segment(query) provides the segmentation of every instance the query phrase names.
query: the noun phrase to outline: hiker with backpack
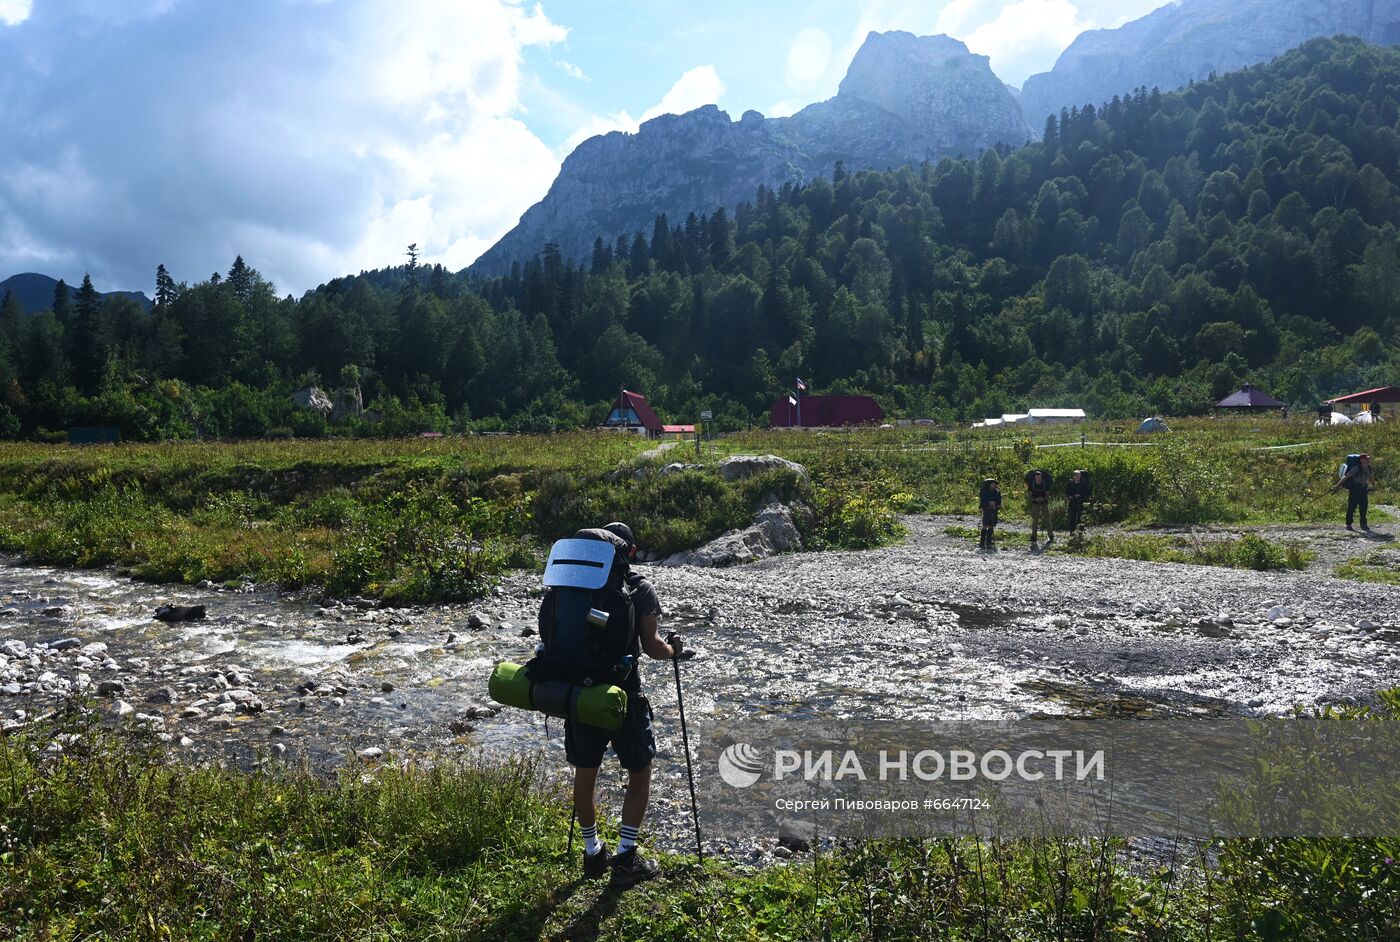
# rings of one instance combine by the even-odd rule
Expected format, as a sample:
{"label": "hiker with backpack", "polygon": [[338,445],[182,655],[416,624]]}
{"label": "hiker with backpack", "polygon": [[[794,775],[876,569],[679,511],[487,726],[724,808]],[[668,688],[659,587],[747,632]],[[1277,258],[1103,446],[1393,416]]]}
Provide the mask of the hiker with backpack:
{"label": "hiker with backpack", "polygon": [[[678,633],[662,639],[659,633],[660,600],[650,582],[630,567],[638,546],[630,528],[622,523],[611,523],[555,543],[546,566],[535,657],[523,666],[501,662],[492,674],[489,693],[497,702],[565,719],[565,758],[574,767],[573,806],[584,840],[583,869],[586,877],[598,878],[611,870],[611,886],[625,888],[658,875],[658,862],[642,857],[638,847],[639,831],[649,802],[652,763],[656,753],[651,705],[643,692],[638,661],[643,652],[655,660],[677,660],[684,650]],[[599,840],[594,792],[604,753],[609,747],[628,774],[616,853]]]}
{"label": "hiker with backpack", "polygon": [[1049,504],[1050,491],[1052,478],[1049,472],[1041,469],[1028,471],[1025,477],[1028,493],[1031,521],[1031,541],[1033,546],[1038,545],[1038,527],[1043,522],[1047,535],[1047,545],[1054,542],[1054,537]]}
{"label": "hiker with backpack", "polygon": [[1329,494],[1344,487],[1348,490],[1348,500],[1346,514],[1346,529],[1353,530],[1353,520],[1359,510],[1359,524],[1362,531],[1369,532],[1367,517],[1370,491],[1374,489],[1374,476],[1371,464],[1371,455],[1365,453],[1348,456],[1341,469],[1341,476],[1337,483],[1330,489]]}
{"label": "hiker with backpack", "polygon": [[[650,796],[651,766],[655,753],[651,705],[642,692],[638,655],[643,651],[654,660],[672,660],[682,653],[681,637],[674,632],[663,641],[659,633],[660,602],[650,582],[629,567],[638,550],[631,529],[624,523],[610,523],[601,529],[619,542],[619,551],[625,560],[621,582],[610,591],[631,612],[632,624],[627,641],[610,645],[613,652],[621,651],[629,667],[620,683],[628,695],[628,713],[620,728],[610,731],[570,720],[565,721],[565,757],[575,769],[573,795],[575,812],[585,843],[583,862],[585,876],[596,877],[611,869],[611,885],[622,889],[656,876],[660,872],[657,861],[641,857],[637,841]],[[598,838],[594,794],[598,772],[606,749],[609,744],[622,767],[629,773],[619,829],[619,840],[614,854]],[[548,601],[547,595],[540,614],[543,622]]]}
{"label": "hiker with backpack", "polygon": [[983,481],[979,498],[979,505],[982,513],[979,549],[985,551],[995,551],[994,533],[1002,503],[1002,497],[997,479],[989,478]]}
{"label": "hiker with backpack", "polygon": [[1085,505],[1092,496],[1092,484],[1088,471],[1082,470],[1075,470],[1066,486],[1066,493],[1068,509],[1069,529],[1072,534],[1079,530]]}

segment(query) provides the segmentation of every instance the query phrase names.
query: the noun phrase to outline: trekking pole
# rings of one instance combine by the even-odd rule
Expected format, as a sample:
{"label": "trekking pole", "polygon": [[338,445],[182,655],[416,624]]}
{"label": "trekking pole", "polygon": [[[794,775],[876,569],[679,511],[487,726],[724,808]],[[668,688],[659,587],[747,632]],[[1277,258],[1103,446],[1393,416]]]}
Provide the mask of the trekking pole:
{"label": "trekking pole", "polygon": [[688,733],[684,710],[679,656],[672,657],[677,693],[678,709],[685,753],[688,780],[695,834],[697,853],[697,859],[703,863],[703,853],[700,828],[698,818],[698,808],[694,786],[693,771],[688,742]]}

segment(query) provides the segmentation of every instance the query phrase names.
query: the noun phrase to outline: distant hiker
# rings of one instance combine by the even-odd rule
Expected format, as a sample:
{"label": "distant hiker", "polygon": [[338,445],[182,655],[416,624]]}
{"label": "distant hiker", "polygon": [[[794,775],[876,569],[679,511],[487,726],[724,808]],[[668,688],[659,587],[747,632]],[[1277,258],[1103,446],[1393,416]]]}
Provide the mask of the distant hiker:
{"label": "distant hiker", "polygon": [[1348,501],[1346,515],[1346,529],[1353,530],[1353,518],[1359,510],[1360,530],[1369,532],[1367,517],[1370,491],[1374,489],[1374,476],[1371,464],[1371,455],[1363,453],[1358,455],[1349,455],[1342,469],[1343,473],[1339,481],[1330,489],[1330,493],[1344,487],[1348,490]]}
{"label": "distant hiker", "polygon": [[983,481],[979,501],[982,515],[981,522],[979,549],[988,551],[995,550],[994,533],[1002,503],[1002,497],[997,479],[989,478]]}
{"label": "distant hiker", "polygon": [[1083,470],[1075,470],[1066,486],[1066,495],[1068,503],[1069,529],[1072,534],[1079,530],[1085,503],[1092,497],[1092,484],[1088,472]]}
{"label": "distant hiker", "polygon": [[1031,541],[1034,546],[1038,543],[1038,526],[1043,522],[1047,535],[1047,544],[1053,543],[1054,537],[1050,514],[1049,501],[1052,478],[1048,471],[1037,469],[1027,473],[1025,477],[1029,498],[1031,521]]}

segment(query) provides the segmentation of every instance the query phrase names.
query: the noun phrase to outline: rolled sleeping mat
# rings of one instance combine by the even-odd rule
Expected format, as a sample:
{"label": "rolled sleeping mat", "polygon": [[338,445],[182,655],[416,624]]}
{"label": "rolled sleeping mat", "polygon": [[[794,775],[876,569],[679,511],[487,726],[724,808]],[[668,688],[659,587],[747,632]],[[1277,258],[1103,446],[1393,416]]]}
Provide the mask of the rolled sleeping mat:
{"label": "rolled sleeping mat", "polygon": [[488,692],[492,699],[504,705],[540,712],[557,717],[571,719],[587,725],[609,730],[619,729],[626,716],[628,703],[626,691],[614,685],[581,686],[558,681],[532,683],[527,667],[503,661],[493,671],[488,686]]}

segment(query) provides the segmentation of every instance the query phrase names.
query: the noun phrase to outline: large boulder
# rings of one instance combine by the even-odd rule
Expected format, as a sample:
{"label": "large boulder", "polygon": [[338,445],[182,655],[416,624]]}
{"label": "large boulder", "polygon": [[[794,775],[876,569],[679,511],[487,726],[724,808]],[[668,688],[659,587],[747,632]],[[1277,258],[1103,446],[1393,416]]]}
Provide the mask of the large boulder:
{"label": "large boulder", "polygon": [[720,464],[718,470],[724,481],[731,482],[741,480],[772,470],[789,470],[796,474],[801,480],[806,481],[808,477],[807,469],[802,465],[774,455],[736,455],[726,459]]}
{"label": "large boulder", "polygon": [[300,408],[316,412],[324,416],[329,416],[334,409],[334,405],[326,393],[316,386],[310,386],[292,393],[293,403]]}
{"label": "large boulder", "polygon": [[751,526],[744,529],[731,531],[694,550],[676,553],[662,563],[667,566],[720,567],[750,562],[791,551],[800,551],[802,547],[800,534],[794,520],[792,509],[783,504],[773,503],[760,510]]}

